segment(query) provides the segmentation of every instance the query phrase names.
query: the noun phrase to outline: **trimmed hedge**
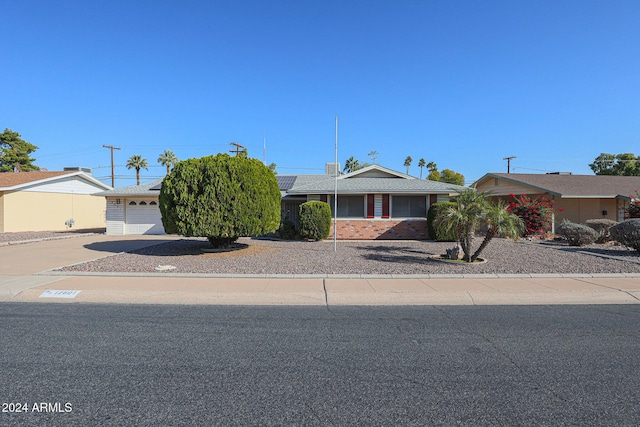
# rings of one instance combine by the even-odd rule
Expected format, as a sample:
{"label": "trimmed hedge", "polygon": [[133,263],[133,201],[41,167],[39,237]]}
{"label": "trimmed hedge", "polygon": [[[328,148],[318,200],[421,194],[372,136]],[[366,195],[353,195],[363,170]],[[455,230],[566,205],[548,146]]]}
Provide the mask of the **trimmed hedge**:
{"label": "trimmed hedge", "polygon": [[575,223],[565,219],[556,229],[556,234],[566,239],[571,246],[582,246],[592,244],[598,239],[599,235],[594,229],[586,225]]}
{"label": "trimmed hedge", "polygon": [[439,241],[453,242],[457,240],[455,233],[455,230],[446,231],[444,227],[439,227],[434,224],[435,220],[440,212],[444,211],[447,207],[456,205],[456,202],[438,202],[430,205],[427,215],[427,225],[429,236],[432,240]]}
{"label": "trimmed hedge", "polygon": [[179,161],[163,181],[159,197],[159,206],[165,231],[170,234],[177,234],[187,237],[207,237],[211,244],[217,247],[230,246],[238,237],[263,235],[275,231],[280,223],[280,204],[281,196],[275,176],[261,161],[241,156],[232,157],[226,154]]}
{"label": "trimmed hedge", "polygon": [[626,246],[634,249],[638,252],[640,252],[640,218],[635,218],[624,221],[610,228],[610,231],[612,239]]}
{"label": "trimmed hedge", "polygon": [[330,235],[331,219],[331,211],[330,207],[327,203],[318,201],[310,201],[300,205],[299,218],[299,229],[301,237],[317,241],[325,239]]}

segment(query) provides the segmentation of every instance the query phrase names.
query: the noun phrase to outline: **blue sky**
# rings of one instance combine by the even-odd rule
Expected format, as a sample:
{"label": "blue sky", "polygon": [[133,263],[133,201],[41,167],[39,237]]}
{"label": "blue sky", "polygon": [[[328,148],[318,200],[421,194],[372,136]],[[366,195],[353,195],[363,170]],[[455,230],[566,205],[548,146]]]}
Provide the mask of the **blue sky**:
{"label": "blue sky", "polygon": [[505,156],[517,156],[511,163],[512,172],[537,174],[555,170],[591,175],[588,165],[602,152],[640,154],[640,1],[424,1],[303,1],[160,1],[23,0],[6,2],[0,7],[3,29],[0,43],[4,63],[0,69],[0,128],[10,128],[40,148],[34,154],[38,165],[54,171],[69,166],[92,167],[95,176],[110,184],[110,154],[103,144],[122,148],[115,152],[116,187],[135,184],[135,172],[124,167],[128,157],[139,153],[149,161],[150,169],[141,173],[143,183],[164,175],[156,160],[163,150],[172,149],[181,160],[229,151],[232,140],[248,148],[250,156],[264,160],[263,147],[266,135],[266,162],[278,164],[278,173],[323,173],[325,163],[334,161],[335,117],[339,117],[339,162],[351,156],[365,162],[370,151],[379,151],[377,163],[401,171],[408,154],[414,159],[410,174],[419,176],[418,158],[464,174],[468,184],[489,172],[506,172]]}

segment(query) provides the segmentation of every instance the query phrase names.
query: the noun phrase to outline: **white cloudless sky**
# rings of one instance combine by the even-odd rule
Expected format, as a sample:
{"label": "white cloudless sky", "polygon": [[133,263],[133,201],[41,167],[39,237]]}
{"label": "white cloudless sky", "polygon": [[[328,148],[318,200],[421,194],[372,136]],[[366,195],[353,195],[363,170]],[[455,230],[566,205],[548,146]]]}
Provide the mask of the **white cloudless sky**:
{"label": "white cloudless sky", "polygon": [[92,167],[94,175],[110,185],[110,152],[102,145],[115,145],[116,187],[135,184],[135,171],[123,167],[130,156],[138,153],[148,160],[150,168],[140,174],[144,183],[162,176],[165,170],[156,161],[160,153],[169,148],[181,159],[228,152],[232,140],[247,147],[250,156],[263,160],[266,137],[266,163],[276,163],[278,173],[323,173],[325,163],[334,161],[335,116],[339,117],[339,162],[353,156],[361,162],[370,162],[368,152],[378,151],[377,163],[404,172],[404,158],[412,156],[411,175],[419,176],[419,158],[464,174],[468,185],[488,172],[506,172],[506,156],[517,156],[511,163],[512,173],[539,173],[561,171],[592,175],[589,165],[601,152],[640,154],[640,0],[434,1],[347,1],[219,1],[23,0],[4,2],[0,8],[2,26],[0,80],[0,127],[19,132],[24,139],[40,147],[34,154],[37,165],[55,171],[67,166]]}

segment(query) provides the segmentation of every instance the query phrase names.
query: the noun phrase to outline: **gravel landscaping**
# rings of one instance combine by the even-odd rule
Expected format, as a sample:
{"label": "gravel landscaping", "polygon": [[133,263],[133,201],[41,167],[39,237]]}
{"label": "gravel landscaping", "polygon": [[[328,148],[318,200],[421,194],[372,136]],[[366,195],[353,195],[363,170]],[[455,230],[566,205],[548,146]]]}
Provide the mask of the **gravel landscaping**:
{"label": "gravel landscaping", "polygon": [[120,272],[159,273],[159,270],[174,273],[231,274],[474,274],[559,274],[640,273],[640,258],[637,253],[622,246],[611,244],[582,247],[570,247],[554,241],[538,241],[494,239],[480,256],[488,261],[482,264],[454,264],[436,260],[432,256],[442,254],[454,244],[450,242],[416,241],[338,241],[338,249],[335,253],[333,241],[312,242],[300,241],[284,241],[244,238],[238,241],[247,247],[233,252],[207,253],[202,250],[211,247],[205,239],[187,238],[127,253],[110,256],[94,261],[63,268],[59,271],[92,272]]}
{"label": "gravel landscaping", "polygon": [[89,234],[93,234],[104,233],[104,229],[90,229],[86,230],[53,231],[39,231],[17,232],[0,233],[0,244],[7,244],[24,243],[42,240],[50,240],[62,238],[69,238]]}

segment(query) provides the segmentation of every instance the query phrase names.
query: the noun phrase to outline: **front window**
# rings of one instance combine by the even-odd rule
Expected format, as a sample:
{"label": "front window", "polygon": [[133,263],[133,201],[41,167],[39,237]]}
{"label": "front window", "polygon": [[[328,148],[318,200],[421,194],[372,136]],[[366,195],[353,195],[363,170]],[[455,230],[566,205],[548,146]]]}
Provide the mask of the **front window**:
{"label": "front window", "polygon": [[[338,218],[364,218],[365,214],[364,200],[364,196],[342,196],[338,195]],[[333,200],[330,200],[330,206],[333,214],[333,208],[334,210]]]}
{"label": "front window", "polygon": [[422,196],[393,196],[392,201],[392,217],[403,218],[422,218],[426,217],[426,197]]}

